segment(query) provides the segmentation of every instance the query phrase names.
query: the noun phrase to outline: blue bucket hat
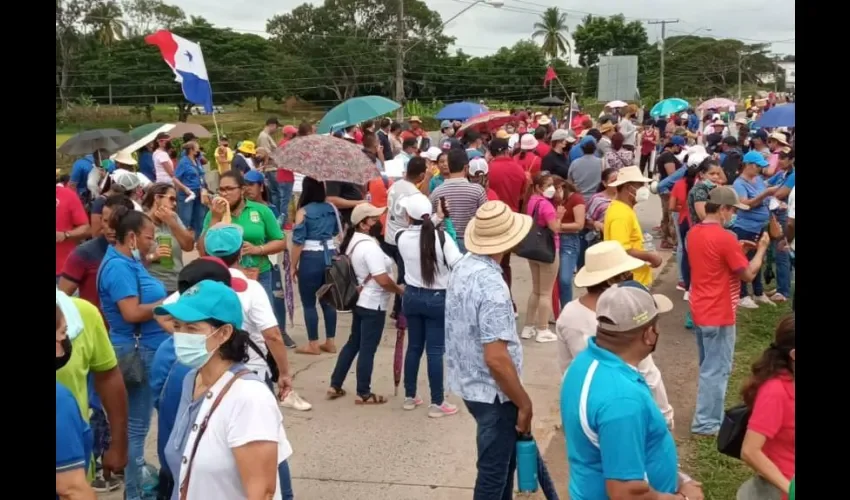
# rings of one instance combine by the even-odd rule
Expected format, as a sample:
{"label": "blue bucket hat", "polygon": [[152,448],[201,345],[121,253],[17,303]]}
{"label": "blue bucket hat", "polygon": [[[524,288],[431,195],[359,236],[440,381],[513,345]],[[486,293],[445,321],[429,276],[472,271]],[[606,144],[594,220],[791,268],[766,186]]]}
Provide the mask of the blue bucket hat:
{"label": "blue bucket hat", "polygon": [[213,226],[207,230],[204,239],[204,247],[207,254],[218,257],[230,256],[236,253],[243,246],[243,227],[233,224],[220,223]]}
{"label": "blue bucket hat", "polygon": [[264,183],[264,178],[263,174],[256,170],[251,170],[245,174],[244,177],[245,182],[251,184],[260,184]]}
{"label": "blue bucket hat", "polygon": [[232,325],[236,328],[241,328],[243,321],[242,307],[237,294],[234,290],[221,282],[209,280],[203,280],[183,292],[177,301],[171,304],[158,306],[153,312],[157,315],[169,315],[180,321],[189,323],[213,319],[223,323]]}
{"label": "blue bucket hat", "polygon": [[742,161],[743,164],[754,164],[761,168],[766,168],[769,164],[768,162],[760,152],[754,151],[750,151],[743,156]]}

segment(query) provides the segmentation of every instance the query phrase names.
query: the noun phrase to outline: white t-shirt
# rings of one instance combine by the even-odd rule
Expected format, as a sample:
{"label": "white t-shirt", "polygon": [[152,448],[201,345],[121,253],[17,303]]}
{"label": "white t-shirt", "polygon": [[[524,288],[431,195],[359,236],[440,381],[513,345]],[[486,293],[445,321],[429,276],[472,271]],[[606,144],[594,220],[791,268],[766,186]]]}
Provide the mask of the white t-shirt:
{"label": "white t-shirt", "polygon": [[[247,498],[232,450],[252,442],[263,441],[277,442],[279,464],[291,456],[292,450],[283,426],[283,419],[276,399],[265,384],[254,380],[238,379],[231,387],[209,419],[207,430],[199,442],[195,456],[188,488],[188,500],[205,500],[213,498],[228,499]],[[194,425],[191,429],[184,452],[186,460],[194,445],[198,429],[208,413],[219,392],[234,375],[228,371],[209,389],[212,396],[204,399]],[[277,477],[274,500],[281,499],[280,485]],[[178,486],[183,480],[188,468],[182,466]]]}
{"label": "white t-shirt", "polygon": [[399,202],[403,199],[409,196],[420,192],[415,185],[405,179],[401,179],[393,183],[387,192],[387,204],[388,210],[387,223],[385,235],[385,243],[396,246],[396,233],[400,230],[408,227],[408,221],[406,212]]}
{"label": "white t-shirt", "polygon": [[420,288],[427,288],[435,290],[446,290],[447,288],[451,269],[463,256],[453,239],[445,233],[445,245],[441,247],[439,237],[435,234],[435,242],[437,266],[434,281],[431,286],[426,286],[423,281],[421,273],[421,253],[420,246],[421,226],[411,226],[402,232],[398,242],[398,249],[405,265],[405,284]]}
{"label": "white t-shirt", "polygon": [[[243,318],[243,323],[241,328],[248,333],[252,341],[262,350],[265,356],[267,349],[262,331],[279,325],[278,324],[273,308],[263,286],[255,280],[248,279],[241,270],[230,268],[231,277],[243,280],[247,283],[247,289],[243,292],[236,292],[242,306]],[[249,359],[245,366],[255,372],[263,380],[268,373],[268,366],[266,362],[250,345],[247,350],[249,355]],[[180,293],[176,292],[164,300],[164,304],[169,304],[177,301]]]}
{"label": "white t-shirt", "polygon": [[[795,192],[796,186],[791,191],[788,198],[787,207],[787,215],[789,219],[795,219]],[[790,246],[793,251],[796,251],[795,247],[796,239],[796,233],[795,238],[790,242]]]}
{"label": "white t-shirt", "polygon": [[[350,241],[347,249],[358,283],[363,286],[356,305],[370,310],[386,310],[391,293],[386,291],[374,280],[375,275],[392,274],[393,260],[384,253],[375,239],[363,233],[355,233]],[[373,277],[364,285],[367,276]]]}
{"label": "white t-shirt", "polygon": [[[560,368],[564,373],[577,355],[587,348],[588,339],[595,336],[598,324],[596,317],[596,313],[581,303],[579,299],[575,299],[564,306],[556,322],[556,333],[559,339],[558,346],[558,353]],[[673,416],[673,409],[669,402],[661,375],[650,354],[638,364],[637,369],[643,376],[651,390],[653,397],[663,414],[670,428],[672,428]]]}
{"label": "white t-shirt", "polygon": [[173,183],[172,176],[169,175],[165,168],[165,164],[170,164],[172,160],[166,151],[158,149],[153,152],[152,158],[154,163],[156,177],[155,181],[158,183],[166,183],[171,184]]}

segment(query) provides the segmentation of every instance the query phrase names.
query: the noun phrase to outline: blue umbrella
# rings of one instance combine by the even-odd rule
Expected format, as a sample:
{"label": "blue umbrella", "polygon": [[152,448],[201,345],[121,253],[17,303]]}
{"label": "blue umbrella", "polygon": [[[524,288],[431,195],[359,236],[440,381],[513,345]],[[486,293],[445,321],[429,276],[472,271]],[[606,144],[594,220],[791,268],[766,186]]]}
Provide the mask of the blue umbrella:
{"label": "blue umbrella", "polygon": [[756,121],[755,126],[759,128],[791,127],[795,127],[795,103],[790,103],[788,104],[780,105],[772,108],[763,114],[761,118]]}
{"label": "blue umbrella", "polygon": [[317,134],[325,134],[342,129],[369,120],[376,118],[402,107],[399,103],[380,96],[363,96],[350,99],[331,109],[322,119],[317,127]]}
{"label": "blue umbrella", "polygon": [[651,109],[650,114],[653,118],[656,118],[673,114],[683,111],[689,107],[689,103],[683,99],[677,98],[670,98],[662,100]]}
{"label": "blue umbrella", "polygon": [[473,116],[486,112],[487,108],[484,106],[476,103],[468,102],[459,102],[457,103],[449,104],[440,110],[435,117],[438,120],[455,120],[464,121]]}

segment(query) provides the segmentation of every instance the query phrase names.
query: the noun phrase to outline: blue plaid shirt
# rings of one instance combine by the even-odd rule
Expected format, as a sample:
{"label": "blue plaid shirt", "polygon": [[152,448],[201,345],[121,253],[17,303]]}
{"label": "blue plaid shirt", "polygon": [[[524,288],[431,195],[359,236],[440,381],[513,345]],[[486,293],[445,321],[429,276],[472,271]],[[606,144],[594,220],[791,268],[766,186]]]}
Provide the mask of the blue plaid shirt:
{"label": "blue plaid shirt", "polygon": [[493,404],[497,396],[502,403],[510,400],[499,388],[484,360],[483,349],[485,344],[501,340],[507,343],[508,351],[519,376],[521,377],[523,356],[521,343],[516,330],[516,326],[509,288],[503,278],[500,265],[491,258],[470,253],[460,260],[452,270],[447,289],[445,314],[446,336],[446,362],[448,387],[455,394],[468,401]]}

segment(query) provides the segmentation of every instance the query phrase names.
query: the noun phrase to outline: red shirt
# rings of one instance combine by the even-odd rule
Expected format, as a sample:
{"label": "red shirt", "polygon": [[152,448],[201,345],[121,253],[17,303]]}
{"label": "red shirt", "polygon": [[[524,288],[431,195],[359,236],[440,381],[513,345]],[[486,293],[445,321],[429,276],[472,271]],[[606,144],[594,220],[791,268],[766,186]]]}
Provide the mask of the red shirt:
{"label": "red shirt", "polygon": [[551,146],[550,145],[543,142],[539,142],[537,148],[536,146],[535,150],[541,158],[545,157],[551,150]]}
{"label": "red shirt", "polygon": [[[277,182],[290,183],[294,183],[294,179],[295,180],[293,171],[279,167],[276,174],[276,178]],[[285,137],[281,139],[278,145],[279,148],[284,146],[292,139]]]}
{"label": "red shirt", "polygon": [[488,187],[486,190],[487,201],[499,201],[499,198],[497,193],[490,188]]}
{"label": "red shirt", "polygon": [[642,137],[641,146],[641,155],[650,155],[654,149],[657,142],[658,134],[657,129],[652,127],[645,129]]}
{"label": "red shirt", "polygon": [[677,206],[678,222],[680,225],[684,220],[688,220],[688,224],[692,224],[690,220],[690,211],[687,204],[687,182],[684,178],[677,181],[671,191],[671,198],[675,198]]}
{"label": "red shirt", "polygon": [[736,310],[740,291],[740,273],[748,267],[748,260],[742,250],[734,233],[713,222],[701,222],[690,229],[687,236],[688,256],[691,271],[690,306],[694,323],[701,326],[730,326],[736,323]]}
{"label": "red shirt", "polygon": [[747,429],[762,435],[766,438],[762,451],[779,469],[786,478],[790,480],[795,475],[795,386],[794,382],[789,374],[783,373],[763,383],[759,389],[752,410]]}
{"label": "red shirt", "polygon": [[571,223],[576,222],[573,209],[577,206],[585,206],[584,196],[580,193],[576,192],[570,195],[563,204],[566,210],[562,218],[561,223]]}
{"label": "red shirt", "polygon": [[508,156],[501,156],[491,160],[489,164],[489,186],[497,195],[499,200],[505,203],[515,212],[520,212],[520,203],[524,193],[524,188],[526,184],[526,175],[523,167],[512,158]]}
{"label": "red shirt", "polygon": [[[89,223],[88,217],[80,199],[74,191],[64,187],[56,186],[56,232],[67,232],[71,231],[75,228]],[[56,242],[56,276],[60,274],[66,260],[77,245],[76,241],[68,239],[60,243]]]}
{"label": "red shirt", "polygon": [[516,154],[513,158],[522,168],[525,173],[527,178],[530,179],[535,175],[540,172],[542,163],[542,157],[537,154],[533,151],[526,151],[523,159],[521,158],[522,152]]}

